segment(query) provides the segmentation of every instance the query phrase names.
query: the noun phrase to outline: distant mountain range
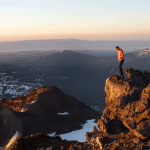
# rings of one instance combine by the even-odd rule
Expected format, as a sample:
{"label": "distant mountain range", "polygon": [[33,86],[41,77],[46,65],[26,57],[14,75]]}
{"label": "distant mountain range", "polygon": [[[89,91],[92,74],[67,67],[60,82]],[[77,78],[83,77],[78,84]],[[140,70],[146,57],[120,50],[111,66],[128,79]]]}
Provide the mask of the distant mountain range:
{"label": "distant mountain range", "polygon": [[[46,51],[44,52],[40,51],[8,53],[0,53],[0,71],[1,75],[0,84],[0,89],[1,97],[6,98],[15,97],[27,94],[31,89],[36,88],[42,85],[46,86],[53,85],[59,88],[67,94],[76,98],[99,113],[101,113],[105,105],[105,94],[104,90],[105,82],[108,77],[112,75],[119,74],[117,54],[113,55],[106,55],[105,57],[99,56],[93,56],[93,54],[89,53],[86,54],[85,51],[81,50],[77,52],[69,50],[65,50],[61,51],[51,51],[53,52]],[[125,69],[130,67],[141,70],[146,70],[150,72],[150,66],[149,68],[150,61],[149,48],[143,50],[127,53],[125,53],[125,61],[123,64],[123,71],[126,78]]]}
{"label": "distant mountain range", "polygon": [[140,70],[148,70],[146,71],[150,72],[150,66],[149,68],[150,60],[150,47],[142,50],[141,50],[129,53],[128,52],[125,56],[125,60],[126,59],[124,63],[124,67],[130,66],[130,67]]}
{"label": "distant mountain range", "polygon": [[53,39],[49,40],[33,40],[19,41],[5,42],[1,42],[0,45],[0,52],[4,52],[27,51],[42,51],[59,50],[57,51],[66,50],[94,50],[111,51],[115,51],[115,47],[118,46],[119,46],[124,49],[124,51],[128,52],[143,49],[150,46],[149,44],[150,42],[148,41],[91,41],[87,40],[71,39]]}

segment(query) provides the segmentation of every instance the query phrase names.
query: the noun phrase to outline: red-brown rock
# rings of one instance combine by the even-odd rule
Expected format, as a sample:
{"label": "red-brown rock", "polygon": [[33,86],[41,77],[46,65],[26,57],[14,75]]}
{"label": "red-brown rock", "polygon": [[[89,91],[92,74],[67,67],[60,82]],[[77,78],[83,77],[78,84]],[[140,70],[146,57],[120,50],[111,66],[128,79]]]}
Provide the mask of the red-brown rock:
{"label": "red-brown rock", "polygon": [[[150,74],[146,71],[141,71],[130,68],[125,70],[128,77],[123,79],[116,75],[109,77],[106,81],[105,88],[106,96],[105,101],[107,105],[104,109],[102,117],[98,121],[97,126],[99,129],[98,133],[92,132],[88,134],[87,139],[89,143],[94,143],[105,149],[109,148],[114,149],[129,149],[127,148],[136,149],[141,149],[146,146],[150,146],[150,109]],[[90,136],[90,141],[89,139]]]}

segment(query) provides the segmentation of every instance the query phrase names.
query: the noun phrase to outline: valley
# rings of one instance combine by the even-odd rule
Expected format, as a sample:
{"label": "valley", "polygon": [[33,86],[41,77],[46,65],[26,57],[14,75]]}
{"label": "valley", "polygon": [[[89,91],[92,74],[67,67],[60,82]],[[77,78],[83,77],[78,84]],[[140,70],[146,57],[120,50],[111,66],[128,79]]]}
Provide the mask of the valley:
{"label": "valley", "polygon": [[[5,55],[0,55],[0,78],[0,94],[1,92],[0,99],[5,98],[16,97],[27,94],[31,89],[37,88],[41,86],[48,86],[53,85],[61,89],[65,93],[71,96],[76,98],[97,112],[101,113],[105,106],[105,95],[104,88],[106,79],[110,76],[114,74],[119,74],[118,66],[117,55],[115,55],[104,57],[93,56],[88,54],[85,54],[68,50],[63,51],[43,52],[17,52],[17,58],[15,53]],[[142,62],[149,61],[149,56],[145,56],[146,58],[144,59],[135,52],[125,53],[125,63],[123,64],[124,74],[126,78],[125,68],[133,67],[139,69],[143,69],[150,70],[148,64],[150,64],[146,62],[144,66]]]}

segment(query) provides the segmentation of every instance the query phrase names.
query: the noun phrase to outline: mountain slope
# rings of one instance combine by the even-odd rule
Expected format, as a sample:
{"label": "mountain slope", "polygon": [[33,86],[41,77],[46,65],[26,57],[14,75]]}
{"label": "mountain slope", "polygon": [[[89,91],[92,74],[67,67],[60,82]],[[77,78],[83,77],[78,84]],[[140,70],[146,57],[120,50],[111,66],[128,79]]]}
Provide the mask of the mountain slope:
{"label": "mountain slope", "polygon": [[[56,132],[56,134],[60,134],[83,128],[82,127],[81,124],[85,124],[86,120],[92,119],[96,119],[96,122],[100,115],[87,106],[78,100],[72,97],[67,95],[58,88],[54,86],[51,85],[50,87],[40,87],[37,89],[32,90],[25,96],[17,97],[19,98],[4,99],[0,101],[0,105],[3,107],[8,107],[14,109],[12,110],[14,111],[10,110],[14,115],[20,121],[22,125],[22,129],[21,132],[23,137],[24,137],[31,134],[37,133],[41,133],[48,134]],[[6,118],[8,117],[4,118],[3,117],[3,122]],[[63,115],[59,114],[63,112]],[[8,128],[5,125],[4,128]],[[2,118],[1,113],[0,116]],[[13,119],[12,122],[13,124]]]}
{"label": "mountain slope", "polygon": [[[49,86],[51,84],[58,87],[66,93],[78,99],[85,104],[92,107],[92,108],[100,113],[105,104],[102,99],[106,96],[103,90],[103,86],[105,83],[105,78],[111,75],[110,70],[111,66],[107,66],[107,63],[104,63],[102,59],[98,57],[92,56],[86,54],[82,54],[66,50],[65,51],[59,52],[52,54],[43,55],[39,57],[32,59],[32,57],[19,58],[15,58],[12,62],[16,64],[9,63],[1,65],[2,69],[2,73],[7,73],[3,76],[4,80],[8,75],[13,77],[14,81],[16,79],[20,84],[24,84],[24,82],[39,85]],[[7,97],[11,95],[7,95]],[[100,101],[99,96],[101,99]],[[101,91],[101,93],[98,92]]]}
{"label": "mountain slope", "polygon": [[150,48],[146,48],[146,49],[141,50],[129,53],[128,52],[125,56],[125,60],[124,65],[125,63],[125,68],[129,68],[130,67],[135,68],[139,70],[145,70],[150,71],[149,65],[150,61]]}

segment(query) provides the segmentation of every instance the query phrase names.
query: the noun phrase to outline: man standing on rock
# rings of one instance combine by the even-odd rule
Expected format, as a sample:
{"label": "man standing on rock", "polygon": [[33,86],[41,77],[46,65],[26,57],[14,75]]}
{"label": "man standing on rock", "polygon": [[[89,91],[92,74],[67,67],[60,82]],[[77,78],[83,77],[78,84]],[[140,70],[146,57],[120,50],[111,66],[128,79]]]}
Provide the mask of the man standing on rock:
{"label": "man standing on rock", "polygon": [[124,54],[122,49],[118,46],[116,46],[116,49],[118,53],[119,66],[119,70],[121,78],[123,79],[124,78],[123,74],[122,65],[124,61]]}

